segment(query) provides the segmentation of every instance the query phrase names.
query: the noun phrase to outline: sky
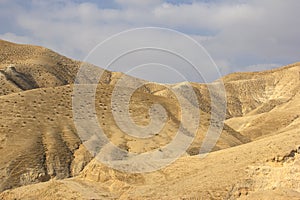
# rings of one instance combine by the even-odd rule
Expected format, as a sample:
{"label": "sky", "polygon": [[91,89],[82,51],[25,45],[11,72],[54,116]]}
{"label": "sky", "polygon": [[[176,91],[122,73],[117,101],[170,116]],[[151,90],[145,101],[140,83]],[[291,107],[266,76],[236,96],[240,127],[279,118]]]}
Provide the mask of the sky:
{"label": "sky", "polygon": [[[66,56],[79,60],[84,60],[94,47],[108,38],[125,30],[144,27],[158,27],[170,29],[186,34],[200,44],[214,61],[221,75],[241,71],[255,71],[269,69],[300,61],[299,57],[300,47],[300,29],[299,25],[300,13],[300,1],[296,0],[209,0],[113,0],[91,0],[87,1],[79,0],[54,0],[50,1],[42,0],[0,0],[0,38],[12,42],[33,44],[46,47]],[[145,79],[163,82],[177,82],[182,81],[180,77],[181,73],[185,76],[184,80],[200,82],[199,77],[195,77],[189,67],[183,66],[178,68],[179,76],[169,72],[158,65],[144,65],[145,69],[131,74]],[[114,64],[119,65],[111,70],[127,72],[134,62],[128,58]],[[150,52],[141,55],[131,55],[131,59],[147,60],[146,57],[156,56]],[[208,74],[206,78],[208,82],[218,78],[218,74],[214,73]],[[170,65],[178,63],[174,58],[163,56],[165,60],[174,60],[167,63]],[[194,53],[188,47],[184,47],[188,53]],[[207,65],[206,61],[201,64]],[[148,69],[153,69],[155,73]]]}

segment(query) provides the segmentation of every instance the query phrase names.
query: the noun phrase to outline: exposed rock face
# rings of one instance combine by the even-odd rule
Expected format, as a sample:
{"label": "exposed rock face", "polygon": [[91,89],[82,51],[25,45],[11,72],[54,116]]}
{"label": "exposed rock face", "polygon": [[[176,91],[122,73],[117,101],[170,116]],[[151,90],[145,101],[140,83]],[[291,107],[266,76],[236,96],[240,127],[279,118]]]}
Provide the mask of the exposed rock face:
{"label": "exposed rock face", "polygon": [[[299,163],[300,95],[300,62],[270,71],[251,73],[235,73],[222,78],[226,90],[227,102],[226,118],[222,133],[211,154],[201,160],[197,155],[209,125],[218,126],[218,122],[211,120],[210,115],[212,110],[208,84],[191,83],[199,102],[200,124],[194,140],[183,156],[166,168],[150,173],[132,174],[115,170],[98,162],[86,148],[75,127],[72,106],[73,84],[79,68],[83,63],[66,58],[44,48],[27,45],[21,45],[0,41],[0,123],[0,199],[30,199],[38,197],[42,199],[101,199],[105,198],[132,199],[168,199],[172,198],[235,199],[268,199],[268,197],[299,199],[300,187]],[[110,72],[90,65],[90,70],[84,77],[89,77],[94,70],[104,72],[97,89],[95,103],[97,113],[87,113],[92,117],[96,116],[108,139],[118,147],[132,153],[148,152],[163,147],[172,141],[180,125],[180,106],[170,88],[185,88],[187,83],[181,83],[167,86],[162,84],[148,83],[136,90],[131,98],[129,110],[132,121],[141,126],[149,124],[149,108],[156,102],[164,107],[168,117],[165,125],[160,132],[148,139],[136,138],[125,133],[118,126],[111,110],[120,110],[119,106],[111,104],[112,95],[118,81],[124,74],[116,72]],[[143,81],[132,77],[127,77],[128,83],[120,88],[128,92],[134,83]],[[214,106],[218,109],[222,104],[221,97],[215,92],[217,102]],[[89,95],[89,79],[87,79],[85,93]],[[85,127],[88,133],[95,127]],[[107,155],[118,157],[122,156],[117,153]],[[190,101],[190,97],[185,97],[185,101]],[[119,117],[125,114],[119,111]],[[89,142],[89,137],[83,142]]]}
{"label": "exposed rock face", "polygon": [[33,89],[38,87],[34,80],[33,79],[29,73],[28,75],[17,72],[16,68],[13,66],[9,66],[4,69],[0,71],[5,77],[7,81],[12,83],[14,85],[22,90],[28,90]]}

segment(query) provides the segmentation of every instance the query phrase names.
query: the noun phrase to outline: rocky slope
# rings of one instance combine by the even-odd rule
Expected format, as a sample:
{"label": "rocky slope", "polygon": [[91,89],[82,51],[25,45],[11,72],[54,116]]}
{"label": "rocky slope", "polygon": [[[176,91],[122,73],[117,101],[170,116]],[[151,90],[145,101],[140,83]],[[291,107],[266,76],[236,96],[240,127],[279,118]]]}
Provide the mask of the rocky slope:
{"label": "rocky slope", "polygon": [[[0,199],[35,199],[38,195],[40,199],[162,199],[187,199],[191,198],[214,199],[266,199],[270,197],[280,199],[300,199],[299,153],[300,107],[300,62],[269,71],[250,73],[235,73],[222,78],[226,91],[227,109],[222,134],[214,148],[214,152],[203,158],[197,155],[211,121],[211,99],[208,88],[209,84],[191,83],[199,102],[200,123],[193,142],[180,159],[166,168],[150,173],[133,174],[114,170],[98,162],[83,144],[74,123],[74,114],[72,108],[72,101],[75,79],[79,68],[83,63],[69,59],[43,47],[15,44],[0,40],[0,105],[0,188]],[[148,139],[136,138],[125,133],[120,129],[111,110],[117,110],[120,117],[124,115],[111,101],[117,83],[124,74],[116,72],[105,71],[97,88],[95,103],[97,118],[109,140],[115,145],[129,152],[137,153],[146,152],[161,148],[172,141],[179,127],[180,121],[180,105],[170,89],[185,87],[185,83],[167,85],[148,83],[134,92],[130,100],[130,114],[135,124],[146,125],[150,122],[148,109],[155,103],[161,104],[165,109],[168,117],[165,125],[159,133]],[[143,81],[132,77],[127,77],[127,84],[120,89],[127,92],[137,82],[143,83]],[[91,72],[103,70],[89,64],[91,71],[84,76],[88,78]],[[222,99],[215,93],[217,101],[216,108],[222,104]],[[82,86],[89,96],[88,84]],[[93,127],[86,127],[87,132],[92,132]],[[186,101],[191,101],[190,97],[185,97]]]}

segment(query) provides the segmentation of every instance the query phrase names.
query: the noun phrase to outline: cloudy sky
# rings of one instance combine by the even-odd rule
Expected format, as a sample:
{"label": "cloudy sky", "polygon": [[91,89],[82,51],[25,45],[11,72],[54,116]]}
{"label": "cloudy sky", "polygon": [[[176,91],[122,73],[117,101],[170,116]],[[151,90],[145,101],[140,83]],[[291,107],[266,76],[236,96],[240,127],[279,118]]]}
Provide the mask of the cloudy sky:
{"label": "cloudy sky", "polygon": [[[91,0],[87,1],[79,0],[54,0],[50,1],[34,0],[0,0],[0,38],[14,42],[35,44],[47,47],[74,59],[83,60],[95,46],[107,38],[124,30],[141,27],[163,27],[179,31],[192,37],[204,47],[218,66],[222,75],[237,71],[250,71],[268,69],[295,62],[300,61],[300,29],[299,25],[300,13],[300,1],[296,0],[210,0],[164,0]],[[187,80],[198,81],[191,77]],[[154,78],[149,75],[148,79]],[[212,75],[212,79],[217,78]]]}

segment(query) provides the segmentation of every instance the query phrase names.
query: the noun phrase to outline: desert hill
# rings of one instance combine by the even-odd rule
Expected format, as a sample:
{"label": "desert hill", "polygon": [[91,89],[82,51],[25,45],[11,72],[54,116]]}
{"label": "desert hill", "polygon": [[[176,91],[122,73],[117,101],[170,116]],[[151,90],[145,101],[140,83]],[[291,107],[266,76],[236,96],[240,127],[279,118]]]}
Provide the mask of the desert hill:
{"label": "desert hill", "polygon": [[[211,121],[211,100],[208,88],[210,84],[191,83],[199,102],[200,123],[194,141],[183,156],[168,167],[155,172],[138,174],[126,173],[112,169],[98,162],[92,153],[87,150],[83,142],[87,143],[93,139],[87,136],[86,141],[81,140],[74,124],[74,114],[72,108],[72,101],[75,79],[79,68],[83,63],[69,59],[43,47],[16,44],[0,40],[0,105],[0,183],[1,199],[31,199],[38,196],[42,199],[184,199],[194,198],[213,199],[267,199],[270,195],[278,199],[300,199],[300,166],[299,162],[300,98],[299,92],[300,84],[300,62],[269,71],[230,74],[222,78],[226,90],[227,110],[222,133],[213,150],[207,157],[201,158],[197,155]],[[127,75],[117,72],[104,71],[96,91],[96,115],[107,136],[112,143],[128,152],[139,153],[158,149],[172,141],[179,127],[180,121],[180,106],[170,88],[184,88],[185,83],[166,85],[148,82],[134,93],[130,100],[130,114],[135,123],[141,125],[149,124],[149,108],[156,103],[163,105],[168,117],[165,125],[159,133],[148,139],[135,138],[123,132],[116,123],[111,109],[120,109],[113,106],[111,100],[113,92],[119,79]],[[135,82],[145,82],[133,77],[127,77],[128,83],[121,90],[126,92]],[[90,64],[91,73],[104,70]],[[89,96],[90,84],[80,85]],[[93,127],[84,127],[88,131],[92,131]],[[125,114],[120,112],[120,116]]]}

